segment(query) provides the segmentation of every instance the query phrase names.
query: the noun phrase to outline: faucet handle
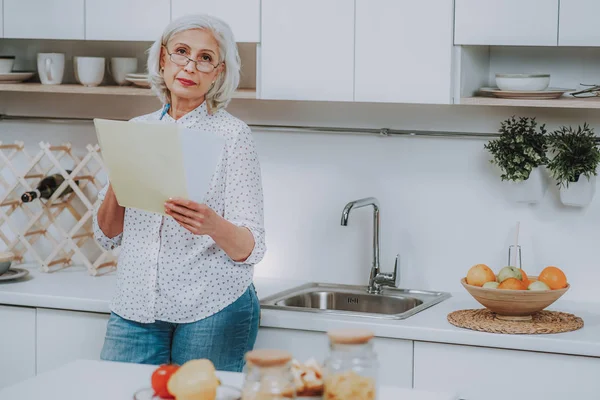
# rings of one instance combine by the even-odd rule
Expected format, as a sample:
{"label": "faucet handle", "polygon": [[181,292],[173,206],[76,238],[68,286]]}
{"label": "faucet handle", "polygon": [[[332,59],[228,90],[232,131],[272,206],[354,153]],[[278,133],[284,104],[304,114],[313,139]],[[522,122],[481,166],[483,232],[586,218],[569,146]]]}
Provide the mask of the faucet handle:
{"label": "faucet handle", "polygon": [[375,282],[380,285],[383,285],[397,287],[396,283],[398,274],[398,266],[399,254],[397,254],[395,260],[394,269],[392,273],[378,273],[375,278]]}

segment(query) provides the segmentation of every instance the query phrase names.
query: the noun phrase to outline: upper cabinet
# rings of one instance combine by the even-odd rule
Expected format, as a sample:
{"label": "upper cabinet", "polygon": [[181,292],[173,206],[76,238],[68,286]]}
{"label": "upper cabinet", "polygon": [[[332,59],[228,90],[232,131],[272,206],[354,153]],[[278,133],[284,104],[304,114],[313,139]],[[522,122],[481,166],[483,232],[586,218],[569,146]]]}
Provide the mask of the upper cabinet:
{"label": "upper cabinet", "polygon": [[453,11],[452,2],[445,0],[356,0],[355,89],[355,100],[363,102],[433,103],[446,104],[451,103],[452,73],[452,45]]}
{"label": "upper cabinet", "polygon": [[189,14],[200,13],[209,14],[222,19],[230,25],[237,42],[260,42],[260,0],[171,0],[172,4],[172,18],[174,19]]}
{"label": "upper cabinet", "polygon": [[[4,38],[47,39],[84,39],[84,0],[54,0],[50,1],[30,0],[4,0],[3,6]],[[113,9],[113,13],[118,13],[117,9]],[[113,25],[105,21],[107,25]]]}
{"label": "upper cabinet", "polygon": [[90,40],[111,40],[134,41],[154,41],[158,39],[164,29],[170,23],[170,0],[85,0],[85,39]]}
{"label": "upper cabinet", "polygon": [[[556,46],[558,38],[558,0],[455,0],[455,31],[454,44],[459,45],[491,45],[524,46]],[[433,27],[428,24],[422,31],[426,32]],[[586,0],[591,4],[594,0]],[[592,24],[589,29],[594,29]],[[562,0],[561,5],[566,1]]]}
{"label": "upper cabinet", "polygon": [[559,40],[558,44],[561,46],[600,46],[600,30],[598,27],[598,15],[600,15],[600,1],[596,0],[560,0]]}
{"label": "upper cabinet", "polygon": [[[262,33],[259,56],[260,76],[258,80],[260,99],[270,99],[329,101],[352,101],[354,81],[354,0],[262,0]],[[377,54],[372,54],[376,61]]]}
{"label": "upper cabinet", "polygon": [[3,34],[3,0],[0,0],[0,38],[4,37]]}

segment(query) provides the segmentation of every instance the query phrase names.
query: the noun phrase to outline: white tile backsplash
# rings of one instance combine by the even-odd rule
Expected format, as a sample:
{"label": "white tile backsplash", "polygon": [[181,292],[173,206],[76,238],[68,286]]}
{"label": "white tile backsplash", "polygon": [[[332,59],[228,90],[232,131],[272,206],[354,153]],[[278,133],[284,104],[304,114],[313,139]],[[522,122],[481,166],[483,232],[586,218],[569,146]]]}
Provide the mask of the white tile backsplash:
{"label": "white tile backsplash", "polygon": [[[512,244],[516,221],[520,221],[525,269],[532,276],[551,263],[565,271],[573,287],[565,299],[600,301],[595,282],[600,279],[595,263],[600,257],[600,201],[597,196],[586,209],[569,209],[560,204],[556,187],[552,183],[542,203],[534,206],[512,204],[505,199],[500,181],[483,147],[485,141],[477,139],[446,139],[368,136],[364,135],[260,132],[254,131],[262,165],[268,253],[263,262],[256,267],[256,276],[293,278],[318,281],[366,284],[372,257],[372,210],[365,208],[353,210],[347,227],[340,226],[341,211],[348,201],[369,196],[377,197],[381,205],[381,268],[390,272],[396,253],[401,255],[401,282],[404,287],[454,291],[462,291],[459,280],[474,263],[486,263],[498,271],[506,263],[508,246]],[[600,113],[590,111],[529,109],[523,110],[487,107],[391,105],[286,102],[234,101],[229,110],[249,123],[382,127],[460,131],[496,132],[501,121],[511,115],[535,115],[551,129],[560,124],[579,124],[585,121],[600,129]],[[96,141],[91,123],[68,123],[0,122],[0,141],[10,142],[18,138],[33,147],[41,140],[60,142],[70,141],[76,149]],[[27,110],[27,100],[10,104],[14,113]]]}

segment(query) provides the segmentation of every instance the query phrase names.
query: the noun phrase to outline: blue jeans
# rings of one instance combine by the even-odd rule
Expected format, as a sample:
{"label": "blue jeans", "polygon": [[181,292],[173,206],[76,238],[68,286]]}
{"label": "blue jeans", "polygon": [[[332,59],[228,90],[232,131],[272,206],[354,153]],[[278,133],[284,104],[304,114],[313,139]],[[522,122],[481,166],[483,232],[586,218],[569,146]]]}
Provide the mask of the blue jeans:
{"label": "blue jeans", "polygon": [[203,358],[211,360],[217,370],[237,372],[241,372],[245,364],[244,355],[254,347],[259,327],[260,305],[253,285],[252,284],[240,298],[216,314],[193,323],[174,323],[159,321],[152,323],[143,323],[127,320],[114,313],[109,318],[104,345],[100,357],[103,360],[157,365],[171,363],[182,365],[189,360]]}

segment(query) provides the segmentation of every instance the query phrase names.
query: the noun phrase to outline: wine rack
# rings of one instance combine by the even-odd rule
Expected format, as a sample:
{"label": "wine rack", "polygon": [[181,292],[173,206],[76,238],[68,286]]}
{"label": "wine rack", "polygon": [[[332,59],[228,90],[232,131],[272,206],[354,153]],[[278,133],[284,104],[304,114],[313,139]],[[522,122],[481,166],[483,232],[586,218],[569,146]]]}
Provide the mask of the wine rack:
{"label": "wine rack", "polygon": [[[0,142],[0,251],[9,251],[15,254],[14,264],[33,262],[40,265],[40,270],[44,272],[55,272],[75,264],[84,264],[91,275],[96,276],[115,270],[118,253],[118,249],[106,251],[94,239],[92,224],[93,211],[98,204],[97,195],[107,182],[107,176],[98,145],[87,145],[82,157],[75,155],[70,143],[54,145],[44,142],[39,142],[39,150],[32,157],[25,147],[23,142],[5,143]],[[22,202],[21,195],[26,191],[33,190],[41,179],[53,173],[60,173],[65,179],[49,199],[36,199],[31,202]],[[68,184],[72,191],[62,196]]]}

